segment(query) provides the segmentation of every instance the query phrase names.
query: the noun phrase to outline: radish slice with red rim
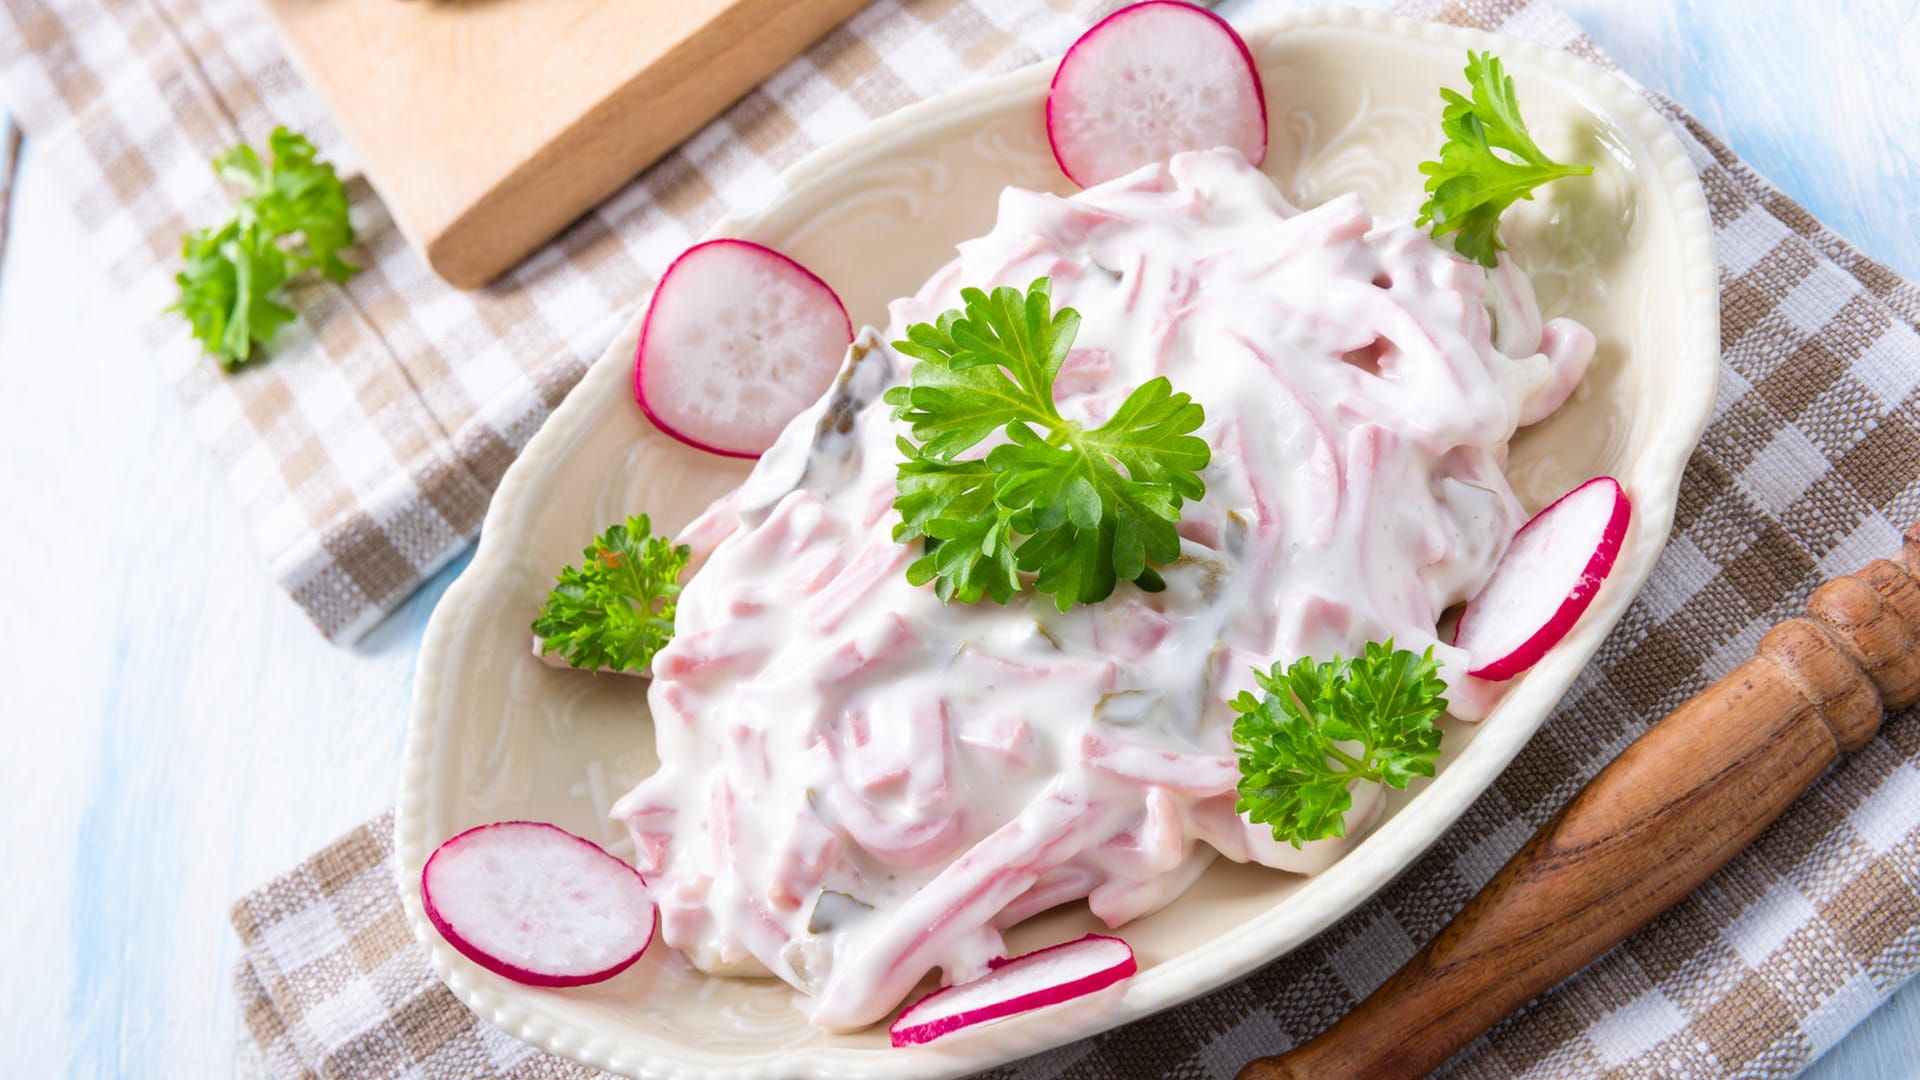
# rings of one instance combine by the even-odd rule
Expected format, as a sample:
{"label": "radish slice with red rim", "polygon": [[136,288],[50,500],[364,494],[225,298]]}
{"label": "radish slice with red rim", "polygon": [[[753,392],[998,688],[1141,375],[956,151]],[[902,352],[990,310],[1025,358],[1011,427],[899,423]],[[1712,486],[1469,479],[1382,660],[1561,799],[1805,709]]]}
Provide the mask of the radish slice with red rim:
{"label": "radish slice with red rim", "polygon": [[636,961],[652,940],[656,911],[638,871],[591,842],[547,823],[516,821],[476,827],[445,841],[426,862],[421,877],[423,905],[430,922],[455,949],[487,970],[524,984],[548,987],[580,986],[609,979]]}
{"label": "radish slice with red rim", "polygon": [[1263,86],[1249,49],[1229,24],[1209,11],[1174,0],[1152,0],[1116,11],[1082,35],[1062,58],[1049,90],[1045,112],[1049,142],[1063,173],[1083,186],[1100,183],[1181,152],[1226,146],[1236,149],[1257,166],[1267,150],[1267,122]]}
{"label": "radish slice with red rim", "polygon": [[1468,674],[1495,681],[1509,679],[1530,667],[1572,629],[1591,602],[1619,556],[1630,519],[1631,505],[1616,479],[1601,476],[1584,483],[1533,517],[1519,530],[1485,586],[1467,603],[1458,621],[1453,644],[1467,651],[1473,665]]}
{"label": "radish slice with red rim", "polygon": [[718,239],[693,246],[671,264],[654,291],[638,345],[634,383],[636,399],[650,420],[662,431],[693,447],[726,456],[758,458],[793,418],[827,392],[853,338],[851,322],[837,295],[819,278],[787,256],[746,240]]}
{"label": "radish slice with red rim", "polygon": [[1133,952],[1123,939],[1091,933],[1080,939],[995,963],[989,973],[977,979],[935,991],[907,1007],[890,1028],[892,1046],[899,1047],[928,1042],[961,1029],[1087,995],[1130,977],[1137,970]]}

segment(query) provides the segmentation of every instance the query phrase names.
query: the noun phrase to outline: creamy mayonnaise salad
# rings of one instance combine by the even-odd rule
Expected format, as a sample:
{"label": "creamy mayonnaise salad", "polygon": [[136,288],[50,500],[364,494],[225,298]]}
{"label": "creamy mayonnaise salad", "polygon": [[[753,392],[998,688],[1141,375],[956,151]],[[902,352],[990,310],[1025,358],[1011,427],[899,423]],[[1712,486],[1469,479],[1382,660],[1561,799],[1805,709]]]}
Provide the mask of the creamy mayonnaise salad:
{"label": "creamy mayonnaise salad", "polygon": [[[1369,639],[1435,652],[1455,716],[1477,720],[1499,689],[1466,675],[1467,658],[1436,635],[1443,612],[1479,590],[1525,516],[1501,472],[1514,431],[1551,413],[1577,384],[1594,351],[1592,334],[1569,320],[1542,324],[1528,282],[1508,265],[1489,273],[1402,221],[1376,217],[1352,194],[1300,211],[1236,152],[1183,154],[1067,198],[1008,188],[995,227],[855,343],[835,388],[788,427],[745,484],[685,530],[697,567],[679,600],[676,637],[654,660],[649,698],[661,768],[617,803],[659,907],[664,939],[709,972],[775,975],[810,996],[812,1022],[838,1031],[879,1021],[933,968],[949,983],[975,978],[1006,953],[1001,931],[1033,913],[1078,898],[1115,927],[1177,898],[1218,855],[1303,874],[1323,869],[1366,829],[1382,803],[1377,785],[1358,785],[1344,838],[1291,847],[1237,814],[1229,700],[1275,661],[1355,655]],[[1183,508],[1182,553],[1156,595],[1123,582],[1109,600],[1065,612],[1026,592],[1007,605],[944,603],[904,575],[919,546],[893,542],[897,425],[879,394],[908,377],[912,362],[885,344],[960,302],[960,287],[1026,286],[1041,275],[1084,322],[1054,389],[1066,418],[1097,425],[1139,384],[1161,374],[1205,407],[1206,497]]]}

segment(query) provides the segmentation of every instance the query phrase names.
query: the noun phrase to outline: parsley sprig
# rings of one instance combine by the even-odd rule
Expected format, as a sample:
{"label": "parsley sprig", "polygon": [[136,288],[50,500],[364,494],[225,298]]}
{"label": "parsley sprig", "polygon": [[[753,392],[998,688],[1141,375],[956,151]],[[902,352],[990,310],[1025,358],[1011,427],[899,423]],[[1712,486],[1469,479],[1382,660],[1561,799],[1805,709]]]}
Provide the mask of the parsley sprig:
{"label": "parsley sprig", "polygon": [[181,297],[168,310],[183,314],[208,353],[229,372],[243,366],[296,314],[274,298],[291,276],[313,269],[334,282],[345,282],[359,268],[341,258],[340,252],[354,241],[345,190],[332,165],[319,160],[312,142],[281,126],[269,138],[270,163],[247,144],[234,146],[213,160],[217,175],[245,191],[230,222],[190,233],[183,240],[184,269],[176,277]]}
{"label": "parsley sprig", "polygon": [[[1178,523],[1183,500],[1201,498],[1206,490],[1199,474],[1211,458],[1207,442],[1190,434],[1202,426],[1203,408],[1160,376],[1137,387],[1105,423],[1090,430],[1059,415],[1053,397],[1053,381],[1077,334],[1081,316],[1069,307],[1052,312],[1049,278],[1039,278],[1026,289],[962,290],[963,308],[944,312],[934,324],[914,324],[893,348],[916,360],[911,385],[892,388],[885,396],[895,419],[909,422],[913,438],[897,440],[904,459],[897,468],[897,543],[925,538],[926,550],[906,571],[915,586],[932,582],[941,600],[1008,602],[1022,587],[1022,574],[1031,574],[1033,591],[1051,595],[1059,610],[1107,598],[1121,579],[1158,592],[1165,583],[1153,566],[1179,557]],[[959,457],[998,431],[1008,438],[981,457]]]}
{"label": "parsley sprig", "polygon": [[1294,844],[1344,835],[1344,816],[1353,804],[1349,787],[1356,781],[1380,782],[1403,790],[1414,776],[1433,776],[1442,734],[1434,724],[1448,706],[1430,646],[1423,656],[1395,648],[1392,640],[1368,643],[1360,657],[1320,664],[1304,657],[1285,669],[1277,662],[1268,673],[1254,670],[1263,698],[1244,691],[1230,704],[1238,714],[1232,732],[1242,772],[1236,809],[1254,822],[1271,824],[1274,838]]}
{"label": "parsley sprig", "polygon": [[541,653],[561,652],[573,668],[643,671],[673,635],[680,576],[691,558],[688,545],[673,546],[666,537],[652,537],[650,520],[644,513],[610,527],[584,550],[581,566],[564,568],[531,630],[542,640]]}
{"label": "parsley sprig", "polygon": [[1505,247],[1496,234],[1500,215],[1518,199],[1531,199],[1533,190],[1555,179],[1591,174],[1592,165],[1566,165],[1551,160],[1535,145],[1521,117],[1512,82],[1499,60],[1490,53],[1469,52],[1465,73],[1472,92],[1471,100],[1448,88],[1440,90],[1444,103],[1442,128],[1446,138],[1437,160],[1419,164],[1428,197],[1420,209],[1417,226],[1432,224],[1435,238],[1452,233],[1457,252],[1490,268],[1497,265],[1497,253]]}

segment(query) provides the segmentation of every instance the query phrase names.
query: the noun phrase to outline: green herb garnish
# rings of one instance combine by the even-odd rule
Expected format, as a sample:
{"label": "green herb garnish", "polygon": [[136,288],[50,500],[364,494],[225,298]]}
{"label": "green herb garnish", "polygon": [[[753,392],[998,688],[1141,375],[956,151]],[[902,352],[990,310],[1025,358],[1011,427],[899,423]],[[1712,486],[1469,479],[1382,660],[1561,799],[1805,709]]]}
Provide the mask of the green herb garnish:
{"label": "green herb garnish", "polygon": [[316,148],[304,137],[277,126],[270,136],[271,163],[265,163],[251,146],[243,144],[225,151],[212,161],[217,174],[246,191],[236,206],[233,221],[187,234],[182,245],[185,269],[175,277],[181,291],[178,301],[167,310],[183,314],[208,353],[230,372],[246,364],[295,313],[274,298],[290,276],[313,269],[334,282],[345,282],[359,268],[343,260],[339,252],[354,241],[345,191],[332,165],[318,160]]}
{"label": "green herb garnish", "polygon": [[641,514],[611,527],[584,550],[582,565],[563,568],[532,630],[541,640],[541,653],[561,652],[573,668],[643,671],[672,637],[680,576],[690,560],[690,547],[674,547],[666,537],[652,537],[649,516]]}
{"label": "green herb garnish", "polygon": [[1254,823],[1270,823],[1274,838],[1294,844],[1344,835],[1344,816],[1353,804],[1349,786],[1356,781],[1380,782],[1403,790],[1414,776],[1433,776],[1442,734],[1435,725],[1447,706],[1431,647],[1423,656],[1395,648],[1391,640],[1366,644],[1362,657],[1320,664],[1304,657],[1284,670],[1278,662],[1266,673],[1254,670],[1264,698],[1243,691],[1230,705],[1238,714],[1232,729],[1241,771],[1236,808]]}
{"label": "green herb garnish", "polygon": [[[964,309],[947,311],[933,324],[914,324],[893,348],[916,360],[911,384],[887,391],[894,418],[910,422],[913,440],[901,438],[895,505],[903,517],[892,536],[902,544],[925,537],[926,550],[906,571],[913,585],[933,583],[941,600],[1008,602],[1030,573],[1034,591],[1052,595],[1059,610],[1107,598],[1122,579],[1154,592],[1165,586],[1154,566],[1179,557],[1177,529],[1183,499],[1200,499],[1206,490],[1199,474],[1211,458],[1206,442],[1190,434],[1203,423],[1203,408],[1160,376],[1136,388],[1105,423],[1090,430],[1059,415],[1053,397],[1053,381],[1076,336],[1081,317],[1071,307],[1051,312],[1050,281],[1040,277],[1023,293],[1010,287],[962,290]],[[1010,440],[980,457],[961,459],[962,454],[998,431]]]}
{"label": "green herb garnish", "polygon": [[1501,61],[1490,53],[1469,52],[1465,73],[1473,94],[1471,100],[1448,88],[1440,91],[1445,104],[1441,125],[1446,138],[1437,160],[1419,164],[1428,197],[1420,209],[1416,225],[1432,224],[1435,238],[1454,233],[1455,250],[1489,269],[1497,265],[1497,253],[1504,248],[1496,232],[1501,214],[1518,199],[1530,199],[1534,189],[1555,179],[1592,173],[1592,165],[1566,165],[1552,161],[1533,143],[1520,114],[1512,79],[1505,74]]}

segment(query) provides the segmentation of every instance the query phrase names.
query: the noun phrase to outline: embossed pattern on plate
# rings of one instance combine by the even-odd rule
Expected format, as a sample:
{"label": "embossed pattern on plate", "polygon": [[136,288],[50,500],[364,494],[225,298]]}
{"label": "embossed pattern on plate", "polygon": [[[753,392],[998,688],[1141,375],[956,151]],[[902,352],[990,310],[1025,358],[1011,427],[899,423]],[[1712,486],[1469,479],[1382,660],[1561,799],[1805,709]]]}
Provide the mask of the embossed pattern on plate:
{"label": "embossed pattern on plate", "polygon": [[[1336,8],[1302,12],[1245,33],[1267,83],[1272,148],[1265,168],[1291,198],[1311,205],[1345,189],[1364,193],[1377,212],[1411,213],[1421,197],[1415,165],[1438,145],[1436,87],[1458,83],[1465,48],[1494,48],[1509,65],[1543,145],[1600,165],[1594,181],[1556,186],[1511,213],[1503,232],[1538,284],[1546,315],[1571,314],[1594,328],[1601,346],[1592,374],[1567,407],[1515,440],[1509,475],[1533,507],[1596,472],[1619,476],[1637,506],[1624,556],[1587,617],[1480,725],[1449,723],[1439,776],[1391,799],[1383,822],[1341,862],[1311,880],[1220,861],[1174,905],[1123,929],[1142,965],[1135,979],[1086,999],[925,1046],[893,1051],[881,1029],[837,1037],[811,1030],[782,983],[706,977],[662,947],[599,987],[557,992],[513,985],[467,963],[436,937],[420,910],[417,873],[434,844],[474,823],[517,817],[550,820],[626,852],[624,837],[605,819],[609,802],[655,765],[640,682],[547,669],[528,655],[528,625],[556,571],[605,523],[638,509],[674,529],[745,475],[746,464],[696,453],[650,429],[628,392],[639,313],[527,448],[498,489],[473,563],[440,603],[423,644],[399,803],[398,862],[409,921],[442,979],[483,1018],[549,1051],[628,1076],[936,1077],[974,1071],[1136,1019],[1230,981],[1291,949],[1356,906],[1415,859],[1482,792],[1543,721],[1644,582],[1670,530],[1680,473],[1711,411],[1718,360],[1717,286],[1706,203],[1681,147],[1650,107],[1626,84],[1563,53],[1497,35]],[[914,290],[960,240],[987,231],[1004,185],[1071,191],[1046,150],[1040,110],[1052,65],[1043,63],[901,111],[791,170],[785,194],[764,212],[715,227],[787,251],[836,285],[857,322],[882,322],[887,299]],[[1096,925],[1080,904],[1030,920],[1008,936],[1016,951],[1060,940]]]}

